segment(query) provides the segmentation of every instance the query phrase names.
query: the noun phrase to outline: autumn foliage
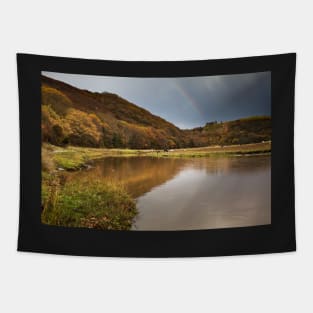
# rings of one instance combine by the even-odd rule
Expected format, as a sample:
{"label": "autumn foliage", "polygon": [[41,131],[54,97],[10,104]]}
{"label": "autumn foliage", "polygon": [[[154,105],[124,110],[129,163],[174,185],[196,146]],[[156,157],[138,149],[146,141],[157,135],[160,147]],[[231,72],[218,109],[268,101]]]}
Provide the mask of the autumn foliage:
{"label": "autumn foliage", "polygon": [[169,149],[189,147],[197,147],[220,144],[218,145],[240,144],[265,141],[271,139],[271,117],[255,117],[222,123],[217,121],[208,123],[203,127],[199,127],[191,130],[182,130],[158,116],[152,114],[146,110],[141,108],[114,94],[108,93],[94,93],[76,88],[59,81],[42,76],[42,87],[41,91],[42,107],[42,141],[61,146],[70,145],[89,147],[124,148],[143,149]]}

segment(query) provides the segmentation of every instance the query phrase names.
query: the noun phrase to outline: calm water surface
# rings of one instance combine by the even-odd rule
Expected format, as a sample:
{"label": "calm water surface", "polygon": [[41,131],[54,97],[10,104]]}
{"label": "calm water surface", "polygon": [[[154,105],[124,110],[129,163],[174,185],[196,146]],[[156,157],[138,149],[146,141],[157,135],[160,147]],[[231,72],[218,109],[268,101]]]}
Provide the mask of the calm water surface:
{"label": "calm water surface", "polygon": [[71,174],[73,179],[78,179],[82,176],[88,176],[92,179],[103,178],[123,183],[130,194],[137,199],[137,206],[139,213],[134,222],[132,230],[180,230],[203,229],[262,225],[271,223],[271,165],[269,156],[251,156],[247,157],[204,158],[184,159],[140,157],[123,158],[111,157],[96,161],[90,170]]}

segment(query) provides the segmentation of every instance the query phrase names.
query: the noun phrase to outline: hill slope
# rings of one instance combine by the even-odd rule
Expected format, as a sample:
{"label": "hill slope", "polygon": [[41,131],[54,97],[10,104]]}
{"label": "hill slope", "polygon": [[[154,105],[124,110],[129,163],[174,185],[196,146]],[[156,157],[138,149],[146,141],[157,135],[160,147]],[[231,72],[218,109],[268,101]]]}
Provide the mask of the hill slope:
{"label": "hill slope", "polygon": [[208,123],[203,127],[199,127],[192,130],[185,130],[190,141],[189,146],[206,146],[219,144],[220,145],[230,145],[239,144],[256,143],[271,140],[271,118],[267,116],[256,116],[254,117],[244,118],[232,121],[219,123],[215,121]]}
{"label": "hill slope", "polygon": [[204,146],[216,144],[228,144],[258,142],[271,139],[271,119],[267,117],[257,117],[222,123],[213,122],[201,127],[190,130],[182,130],[158,116],[152,114],[148,111],[133,104],[115,94],[107,93],[96,93],[79,89],[57,80],[42,76],[42,140],[56,145],[64,145],[69,144],[77,146],[119,148],[133,148],[137,149],[150,148],[160,149],[165,148],[175,148],[195,146]]}
{"label": "hill slope", "polygon": [[62,144],[69,144],[85,146],[104,147],[115,147],[148,148],[150,147],[161,148],[165,146],[184,146],[183,133],[179,128],[163,119],[131,103],[115,94],[107,93],[94,93],[76,88],[62,82],[42,76],[42,126],[43,140],[59,145]]}

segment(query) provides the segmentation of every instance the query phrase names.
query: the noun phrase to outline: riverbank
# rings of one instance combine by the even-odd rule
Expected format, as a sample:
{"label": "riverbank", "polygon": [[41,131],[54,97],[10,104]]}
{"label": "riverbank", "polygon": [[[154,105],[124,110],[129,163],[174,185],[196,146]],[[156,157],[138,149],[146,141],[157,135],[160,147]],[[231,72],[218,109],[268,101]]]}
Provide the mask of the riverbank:
{"label": "riverbank", "polygon": [[218,146],[214,146],[194,148],[172,149],[167,151],[161,150],[143,149],[145,150],[129,149],[116,149],[96,148],[74,147],[73,146],[67,147],[58,147],[51,145],[43,144],[43,149],[48,152],[59,170],[76,170],[84,167],[88,167],[88,163],[95,159],[97,159],[111,156],[118,157],[144,156],[157,157],[168,157],[185,158],[202,157],[225,156],[229,155],[232,156],[253,155],[260,154],[271,154],[271,142],[266,142],[240,145]]}
{"label": "riverbank", "polygon": [[41,219],[42,223],[50,225],[68,227],[79,227],[92,228],[106,230],[130,230],[133,220],[137,213],[136,204],[135,200],[130,196],[121,183],[112,182],[102,179],[94,179],[90,180],[84,179],[77,181],[68,181],[65,173],[61,171],[60,164],[64,165],[65,168],[73,170],[85,165],[90,158],[95,158],[99,155],[90,151],[83,153],[74,152],[70,150],[63,152],[59,159],[57,150],[53,147],[44,145],[42,148],[42,169],[41,200],[42,210]]}

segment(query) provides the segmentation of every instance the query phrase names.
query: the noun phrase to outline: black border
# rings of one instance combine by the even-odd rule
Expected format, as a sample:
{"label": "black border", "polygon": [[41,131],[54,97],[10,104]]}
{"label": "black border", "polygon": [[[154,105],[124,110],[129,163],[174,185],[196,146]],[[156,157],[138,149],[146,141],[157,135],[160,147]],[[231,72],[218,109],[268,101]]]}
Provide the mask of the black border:
{"label": "black border", "polygon": [[[294,93],[296,53],[266,56],[230,59],[194,61],[163,61],[159,62],[145,61],[106,61],[44,56],[17,53],[20,120],[20,206],[18,251],[91,256],[146,257],[181,257],[214,256],[296,251],[295,230],[294,185],[294,150],[293,146],[294,102]],[[41,224],[40,217],[41,152],[40,117],[41,113],[40,86],[40,71],[46,71],[98,75],[140,77],[171,77],[215,75],[271,71],[272,109],[272,206],[272,225],[248,227],[184,231],[103,231],[79,228],[71,228],[57,227]]]}

